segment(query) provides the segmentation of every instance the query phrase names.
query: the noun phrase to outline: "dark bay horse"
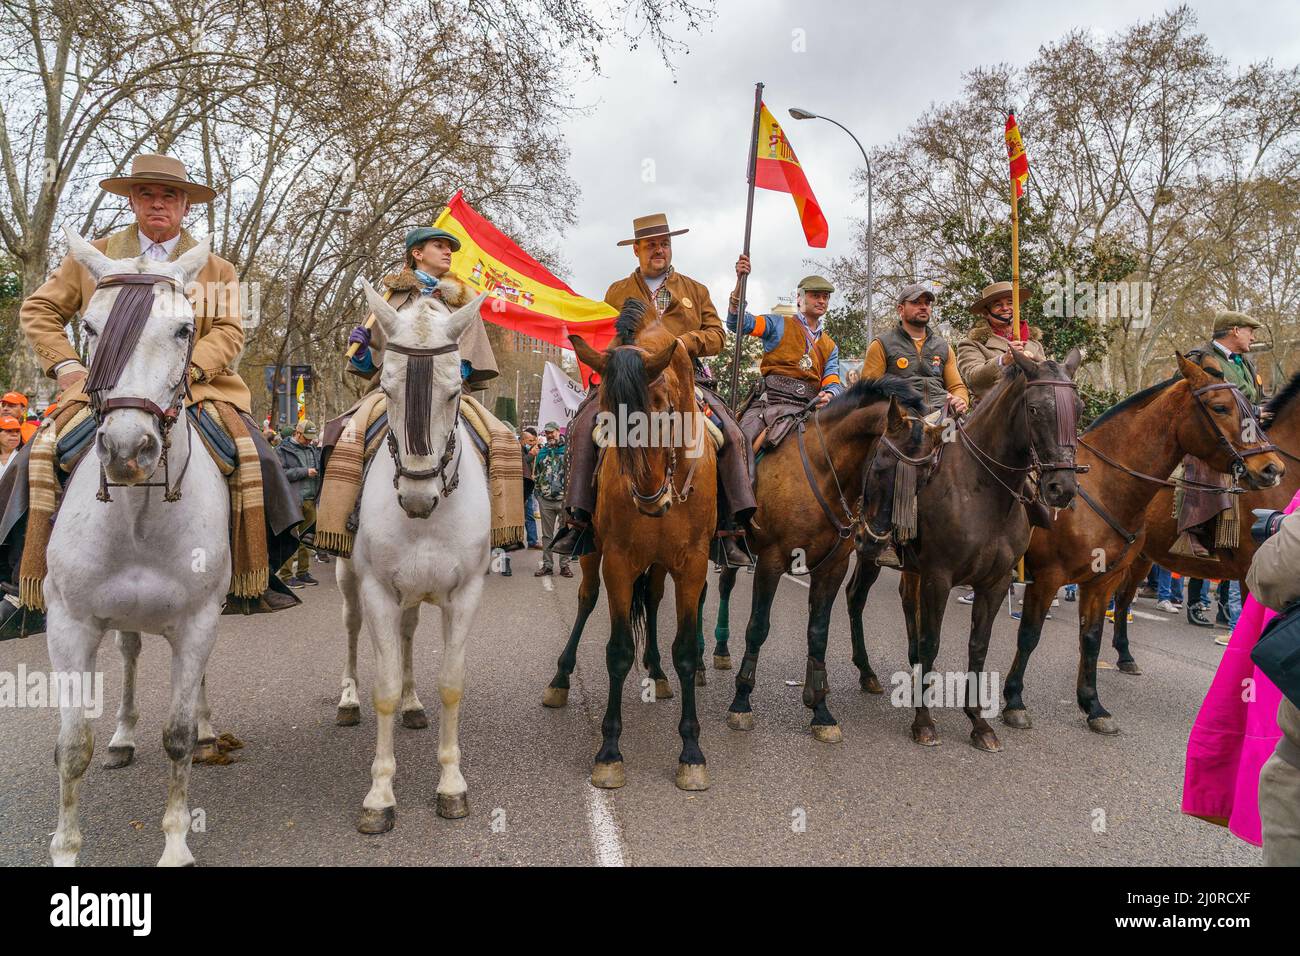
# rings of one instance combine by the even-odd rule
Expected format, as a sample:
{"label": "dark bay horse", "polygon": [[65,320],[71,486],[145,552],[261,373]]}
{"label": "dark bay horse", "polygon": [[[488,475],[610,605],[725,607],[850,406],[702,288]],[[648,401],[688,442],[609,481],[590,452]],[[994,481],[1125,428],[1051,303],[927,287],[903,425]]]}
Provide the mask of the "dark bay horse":
{"label": "dark bay horse", "polygon": [[598,488],[593,524],[601,544],[600,564],[610,615],[611,630],[606,652],[609,681],[608,701],[602,725],[603,740],[590,779],[596,787],[617,788],[625,784],[624,762],[620,750],[622,688],[645,632],[651,566],[660,565],[674,581],[678,624],[671,652],[681,688],[682,714],[679,729],[683,743],[675,782],[681,790],[707,790],[708,774],[699,741],[695,688],[697,618],[716,521],[716,454],[696,405],[691,359],[673,334],[637,300],[627,300],[616,323],[616,337],[606,352],[597,352],[578,335],[570,336],[579,358],[601,374],[599,397],[605,449],[597,466]]}
{"label": "dark bay horse", "polygon": [[[1244,581],[1258,546],[1249,533],[1253,509],[1282,510],[1300,488],[1300,468],[1290,467],[1279,483],[1270,488],[1248,491],[1239,497],[1238,512],[1241,522],[1239,545],[1233,549],[1215,549],[1213,553],[1218,560],[1201,559],[1169,552],[1178,538],[1177,521],[1173,514],[1174,491],[1160,486],[1146,511],[1144,538],[1139,559],[1134,562],[1115,596],[1116,607],[1113,645],[1117,652],[1117,667],[1122,672],[1136,675],[1142,672],[1131,652],[1128,637],[1127,613],[1139,586],[1154,563],[1189,578],[1231,580]],[[1265,408],[1272,420],[1267,429],[1269,439],[1290,465],[1300,465],[1300,374],[1296,374]],[[1206,359],[1206,366],[1209,370],[1214,359]]]}
{"label": "dark bay horse", "polygon": [[[934,682],[934,668],[948,596],[955,585],[972,584],[975,590],[965,681],[952,682],[972,726],[970,741],[977,749],[996,753],[1002,747],[986,718],[997,699],[980,703],[973,693],[983,672],[995,614],[1006,597],[1016,564],[1027,548],[1031,531],[1026,511],[1025,478],[1035,471],[1043,503],[1056,508],[1068,507],[1076,492],[1075,455],[1076,423],[1082,408],[1073,379],[1081,358],[1076,349],[1062,362],[1036,362],[1012,350],[1013,363],[965,422],[949,429],[951,438],[941,446],[939,464],[917,496],[917,536],[899,550],[904,565],[900,588],[908,637],[909,663],[920,672],[912,683],[915,713],[910,735],[917,744],[936,746],[940,741],[927,701],[932,700],[929,688],[916,694],[927,683],[943,690],[949,681]],[[860,685],[868,692],[879,687],[868,660],[862,628],[863,606],[881,570],[874,562],[874,547],[862,547],[848,590],[854,661],[860,671]],[[867,536],[881,542],[889,536],[893,477],[884,461],[868,477],[864,514]],[[889,446],[882,446],[878,459],[895,457]]]}
{"label": "dark bay horse", "polygon": [[[745,653],[735,680],[736,692],[727,717],[728,727],[743,731],[753,729],[751,700],[759,653],[769,631],[771,609],[781,576],[795,566],[811,575],[807,637],[808,657],[802,701],[812,710],[811,733],[820,742],[839,742],[843,734],[826,704],[827,688],[825,657],[830,611],[842,583],[852,551],[851,536],[856,517],[851,508],[861,495],[864,468],[882,434],[912,451],[924,440],[923,405],[911,386],[896,379],[862,380],[795,426],[792,434],[773,450],[763,454],[757,466],[757,507],[747,541],[757,558]],[[719,634],[726,634],[730,593],[735,581],[735,569],[724,569],[720,582]],[[730,666],[729,652],[724,636],[715,647],[715,665]]]}
{"label": "dark bay horse", "polygon": [[1242,441],[1250,414],[1239,391],[1178,354],[1177,359],[1182,378],[1171,379],[1132,395],[1100,416],[1079,439],[1079,460],[1091,468],[1079,481],[1079,498],[1074,507],[1057,515],[1050,530],[1035,528],[1026,556],[1026,568],[1033,581],[1026,587],[1014,661],[1005,683],[1002,721],[1013,728],[1028,729],[1032,724],[1023,700],[1024,673],[1039,639],[1046,613],[1059,588],[1066,583],[1079,583],[1080,660],[1076,685],[1077,703],[1092,731],[1104,734],[1119,733],[1119,725],[1098,699],[1096,667],[1107,603],[1140,553],[1142,521],[1152,498],[1184,456],[1190,453],[1218,471],[1235,473],[1252,488],[1275,485],[1285,470],[1282,460],[1263,441]]}

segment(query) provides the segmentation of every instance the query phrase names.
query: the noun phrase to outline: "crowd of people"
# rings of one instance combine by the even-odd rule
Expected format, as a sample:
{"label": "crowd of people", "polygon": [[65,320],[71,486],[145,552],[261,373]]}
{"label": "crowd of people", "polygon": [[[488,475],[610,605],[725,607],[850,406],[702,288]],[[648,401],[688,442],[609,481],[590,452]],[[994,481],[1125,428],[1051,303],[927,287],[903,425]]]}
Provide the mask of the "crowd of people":
{"label": "crowd of people", "polygon": [[20,391],[7,391],[0,399],[0,477],[17,458],[17,453],[34,435],[43,417],[51,413],[56,406],[51,405],[46,408],[43,415],[32,408],[27,396]]}
{"label": "crowd of people", "polygon": [[[293,426],[282,426],[278,431],[266,423],[263,428],[263,435],[276,451],[292,490],[298,496],[303,517],[303,529],[312,528],[316,519],[316,505],[321,489],[321,448],[317,425],[309,419],[303,418]],[[317,585],[321,582],[311,574],[312,550],[300,542],[298,549],[278,570],[278,576],[288,587],[295,590]],[[328,564],[330,556],[322,551],[316,553],[316,561]]]}

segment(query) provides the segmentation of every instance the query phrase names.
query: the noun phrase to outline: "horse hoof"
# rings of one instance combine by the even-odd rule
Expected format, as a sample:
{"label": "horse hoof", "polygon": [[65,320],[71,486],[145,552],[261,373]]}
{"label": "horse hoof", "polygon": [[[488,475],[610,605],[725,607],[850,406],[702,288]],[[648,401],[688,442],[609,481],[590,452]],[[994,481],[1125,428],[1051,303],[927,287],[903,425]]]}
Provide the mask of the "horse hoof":
{"label": "horse hoof", "polygon": [[1100,717],[1090,718],[1087,721],[1089,729],[1096,733],[1104,735],[1116,735],[1121,731],[1116,720],[1110,715]]}
{"label": "horse hoof", "polygon": [[410,729],[427,729],[429,726],[429,720],[426,711],[422,708],[402,712],[401,719],[403,727]]}
{"label": "horse hoof", "polygon": [[591,776],[591,784],[597,788],[606,789],[616,789],[625,786],[624,764],[621,760],[616,762],[604,763],[597,762],[594,766]]}
{"label": "horse hoof", "polygon": [[1025,730],[1032,728],[1032,722],[1030,717],[1025,709],[1009,709],[1003,711],[1001,715],[1002,722],[1008,726],[1016,729]]}
{"label": "horse hoof", "polygon": [[1143,673],[1140,667],[1136,661],[1121,661],[1117,663],[1117,668],[1120,672],[1131,675],[1138,676]]}
{"label": "horse hoof", "polygon": [[752,712],[737,712],[729,711],[726,720],[727,725],[730,729],[738,731],[751,731],[754,725],[754,721]]}
{"label": "horse hoof", "polygon": [[390,806],[379,809],[364,808],[357,827],[358,831],[364,834],[382,834],[393,829],[395,822],[395,807]]}
{"label": "horse hoof", "polygon": [[715,670],[728,670],[732,669],[731,659],[730,655],[713,654],[713,665]]}
{"label": "horse hoof", "polygon": [[569,692],[569,688],[563,688],[548,686],[544,692],[542,705],[549,708],[564,708],[567,704]]}
{"label": "horse hoof", "polygon": [[883,694],[883,689],[876,675],[872,674],[865,677],[860,678],[860,687],[864,692],[875,695]]}
{"label": "horse hoof", "polygon": [[999,753],[1002,749],[1000,742],[992,730],[985,731],[972,731],[970,737],[971,745],[978,750],[989,753]]}
{"label": "horse hoof", "polygon": [[812,725],[811,728],[812,735],[815,740],[825,743],[840,743],[843,739],[841,728],[837,725]]}
{"label": "horse hoof", "polygon": [[662,678],[654,680],[655,698],[659,700],[671,699],[674,695],[670,684],[667,678]]}
{"label": "horse hoof", "polygon": [[355,726],[360,724],[360,708],[358,703],[351,705],[340,705],[337,710],[336,721],[336,726]]}
{"label": "horse hoof", "polygon": [[930,747],[939,746],[940,740],[937,731],[933,726],[927,725],[917,727],[913,727],[911,733],[913,741],[922,746]]}
{"label": "horse hoof", "polygon": [[437,793],[436,811],[439,816],[446,819],[459,819],[467,816],[469,812],[467,797],[466,793],[454,794]]}
{"label": "horse hoof", "polygon": [[133,763],[134,753],[134,747],[126,746],[119,746],[115,747],[109,746],[106,758],[103,762],[102,767],[109,770],[123,768]]}
{"label": "horse hoof", "polygon": [[696,668],[694,682],[696,687],[700,687],[707,686],[706,674],[704,669],[702,666]]}
{"label": "horse hoof", "polygon": [[709,789],[709,783],[707,769],[704,764],[693,764],[679,763],[675,781],[678,788],[684,791],[703,791]]}

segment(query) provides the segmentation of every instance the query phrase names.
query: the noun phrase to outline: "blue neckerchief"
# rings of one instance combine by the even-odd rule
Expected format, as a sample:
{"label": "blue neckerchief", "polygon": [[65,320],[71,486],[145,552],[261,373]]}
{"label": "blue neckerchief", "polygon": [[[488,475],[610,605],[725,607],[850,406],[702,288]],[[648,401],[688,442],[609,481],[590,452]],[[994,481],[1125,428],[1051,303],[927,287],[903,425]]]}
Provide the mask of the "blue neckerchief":
{"label": "blue neckerchief", "polygon": [[414,269],[414,274],[421,284],[420,295],[431,295],[435,290],[439,282],[438,278],[432,276],[419,269]]}

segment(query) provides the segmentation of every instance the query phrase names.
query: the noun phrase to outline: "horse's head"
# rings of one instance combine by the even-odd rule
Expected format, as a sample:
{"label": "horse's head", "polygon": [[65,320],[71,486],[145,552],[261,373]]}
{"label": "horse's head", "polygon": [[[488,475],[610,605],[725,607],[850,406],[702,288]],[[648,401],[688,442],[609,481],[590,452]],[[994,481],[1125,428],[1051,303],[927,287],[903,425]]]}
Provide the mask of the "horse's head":
{"label": "horse's head", "polygon": [[395,480],[400,505],[410,518],[427,518],[437,505],[440,495],[454,487],[457,451],[455,441],[461,392],[461,379],[458,340],[487,298],[484,293],[446,318],[430,299],[422,298],[414,311],[399,313],[364,279],[357,280],[386,339],[379,384],[386,398],[389,449],[396,469]]}
{"label": "horse's head", "polygon": [[882,434],[864,470],[861,526],[869,537],[882,544],[889,538],[897,516],[895,504],[898,479],[901,474],[910,485],[904,492],[910,496],[919,491],[919,483],[925,480],[934,460],[934,454],[942,440],[942,425],[928,423],[922,415],[919,396],[903,396],[914,399],[908,406],[895,395],[890,395]]}
{"label": "horse's head", "polygon": [[673,479],[679,445],[691,444],[690,450],[701,450],[702,422],[697,423],[689,358],[675,336],[658,321],[646,322],[646,305],[639,300],[626,300],[616,324],[617,336],[604,352],[597,351],[578,335],[569,336],[580,359],[601,374],[599,424],[602,443],[615,446],[620,469],[630,485],[631,496],[639,512],[655,518],[665,515],[673,502]]}
{"label": "horse's head", "polygon": [[152,261],[143,255],[133,260],[112,260],[65,226],[71,253],[96,281],[96,291],[82,309],[82,325],[86,337],[90,371],[84,387],[99,418],[95,449],[109,481],[129,486],[148,480],[155,472],[164,448],[165,432],[181,412],[195,333],[195,314],[186,292],[210,256],[210,243],[205,240],[170,263]]}
{"label": "horse's head", "polygon": [[1192,407],[1175,425],[1179,442],[1184,451],[1203,461],[1217,471],[1229,473],[1254,489],[1271,488],[1281,480],[1285,466],[1264,433],[1253,410],[1240,390],[1223,379],[1221,369],[1217,376],[1176,352],[1180,371],[1189,391],[1188,399]]}
{"label": "horse's head", "polygon": [[1077,443],[1077,424],[1084,407],[1073,380],[1081,361],[1081,352],[1075,347],[1061,363],[1050,360],[1039,363],[1014,350],[1010,352],[1014,362],[1007,374],[1024,378],[1024,401],[1030,446],[1040,473],[1039,485],[1043,499],[1050,507],[1063,508],[1070,504],[1078,490],[1075,458]]}

